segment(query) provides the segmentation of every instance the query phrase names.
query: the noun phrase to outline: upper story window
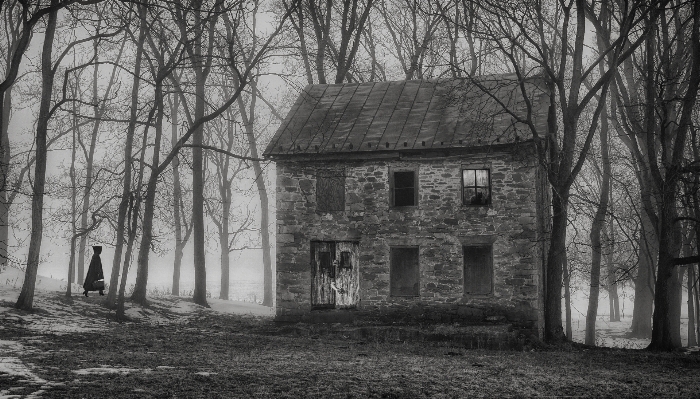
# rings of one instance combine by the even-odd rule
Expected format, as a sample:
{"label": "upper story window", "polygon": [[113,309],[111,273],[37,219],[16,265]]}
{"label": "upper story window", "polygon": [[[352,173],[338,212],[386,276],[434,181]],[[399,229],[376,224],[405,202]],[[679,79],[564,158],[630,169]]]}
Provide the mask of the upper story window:
{"label": "upper story window", "polygon": [[345,176],[343,170],[319,170],[317,174],[316,189],[316,196],[317,212],[345,211]]}
{"label": "upper story window", "polygon": [[462,172],[463,196],[463,204],[468,205],[491,205],[491,194],[490,173],[490,169],[463,169]]}
{"label": "upper story window", "polygon": [[390,178],[391,206],[395,207],[414,206],[418,205],[418,175],[417,170],[390,170]]}

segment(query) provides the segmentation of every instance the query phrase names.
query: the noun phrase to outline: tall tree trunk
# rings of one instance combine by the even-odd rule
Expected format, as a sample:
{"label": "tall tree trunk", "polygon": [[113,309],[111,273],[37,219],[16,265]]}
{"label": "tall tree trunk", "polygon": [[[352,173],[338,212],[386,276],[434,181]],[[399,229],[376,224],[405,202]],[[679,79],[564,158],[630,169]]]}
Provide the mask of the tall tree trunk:
{"label": "tall tree trunk", "polygon": [[570,281],[568,258],[565,252],[565,260],[563,266],[563,271],[565,308],[565,335],[568,340],[572,340],[572,323],[571,304]]}
{"label": "tall tree trunk", "polygon": [[[673,113],[664,113],[666,117],[670,114],[670,120],[664,120],[659,125],[664,131],[664,142],[661,160],[664,164],[663,173],[658,165],[656,158],[649,157],[655,166],[654,180],[660,195],[658,232],[659,238],[659,248],[658,271],[655,289],[655,306],[653,317],[652,339],[648,348],[652,350],[672,350],[681,347],[680,331],[681,285],[679,281],[680,272],[673,261],[679,252],[680,234],[677,218],[677,192],[688,133],[692,126],[692,121],[700,85],[700,0],[695,0],[692,5],[693,13],[691,31],[687,41],[690,51],[689,56],[682,65],[687,68],[684,72],[686,81],[683,85],[686,92],[670,93],[663,94],[681,100],[672,106],[670,101],[666,103],[665,112],[672,109]],[[659,110],[656,106],[656,83],[652,57],[648,56],[647,60],[649,76],[645,82],[647,103],[645,113],[646,121],[655,121]],[[647,54],[654,54],[653,42],[647,40]],[[668,49],[665,47],[660,50],[664,55],[668,54]],[[646,129],[656,133],[658,130]],[[655,151],[652,156],[657,157]]]}
{"label": "tall tree trunk", "polygon": [[[119,272],[122,261],[122,254],[124,243],[125,227],[131,189],[132,150],[138,114],[138,103],[139,85],[141,77],[141,66],[143,54],[143,45],[137,45],[136,51],[133,80],[131,94],[131,99],[130,118],[126,133],[126,138],[124,150],[124,175],[121,199],[118,210],[118,216],[116,228],[116,241],[108,294],[104,304],[108,307],[113,307],[117,296],[117,289],[119,277]],[[145,20],[146,14],[146,7],[142,4],[139,8],[139,43],[144,43],[146,34],[147,25]]]}
{"label": "tall tree trunk", "polygon": [[[230,189],[227,196],[222,198],[223,202],[222,207],[221,226],[219,234],[221,253],[220,252],[221,268],[221,278],[220,299],[229,300],[230,270],[230,259],[229,244],[228,240],[229,236],[229,219],[231,203]],[[229,176],[223,171],[224,173],[222,177],[222,182],[226,185]]]}
{"label": "tall tree trunk", "polygon": [[[138,225],[141,201],[142,201],[141,189],[143,182],[146,167],[145,160],[146,150],[148,142],[147,129],[145,129],[142,140],[139,163],[139,168],[136,183],[136,190],[130,194],[128,205],[127,221],[128,225],[127,228],[128,232],[127,243],[122,270],[121,280],[119,286],[119,291],[117,299],[116,314],[117,320],[125,320],[124,313],[125,293],[128,274],[132,258],[132,254],[138,231],[137,229]],[[150,116],[148,125],[150,123]]]}
{"label": "tall tree trunk", "polygon": [[[607,239],[608,237],[608,247],[606,252],[607,280],[607,287],[609,299],[609,321],[614,322],[620,322],[620,310],[618,290],[616,271],[614,264],[614,248],[615,250],[614,221],[610,218],[607,225],[608,229]],[[612,202],[610,205],[610,214],[614,214]],[[612,184],[610,188],[610,198],[612,201]],[[612,183],[612,178],[610,182]]]}
{"label": "tall tree trunk", "polygon": [[[130,198],[128,204],[128,209],[127,216],[129,217],[128,224],[128,237],[121,276],[121,280],[119,285],[116,308],[116,316],[117,320],[125,320],[125,297],[126,285],[133,247],[136,237],[137,232],[140,197],[130,194]],[[142,163],[140,170],[140,175],[143,176],[144,167]]]}
{"label": "tall tree trunk", "polygon": [[11,155],[9,137],[9,122],[12,103],[12,87],[9,87],[0,100],[3,100],[0,106],[1,119],[0,124],[0,265],[6,264],[8,255],[9,239],[9,212],[10,208],[9,197],[7,190],[11,184],[8,182],[10,159]]}
{"label": "tall tree trunk", "polygon": [[565,258],[566,244],[566,235],[568,204],[568,190],[558,190],[552,187],[552,226],[550,247],[548,252],[547,261],[545,304],[545,340],[550,341],[560,341],[565,338],[562,327],[561,300],[563,269],[563,262]]}
{"label": "tall tree trunk", "polygon": [[[181,206],[182,202],[182,194],[179,169],[179,156],[175,155],[172,162],[173,176],[173,215],[175,227],[175,247],[173,271],[173,277],[171,294],[175,296],[179,296],[180,290],[180,278],[183,255],[184,248],[190,235],[187,231],[184,238],[182,230],[183,225],[182,220],[183,218]],[[172,143],[176,143],[178,139],[178,119],[179,97],[174,94],[171,106],[171,116],[172,120],[171,127],[171,137]],[[184,229],[188,230],[187,225]]]}
{"label": "tall tree trunk", "polygon": [[654,295],[656,254],[658,254],[658,241],[651,220],[643,209],[640,215],[641,221],[640,226],[641,226],[638,246],[639,250],[639,257],[637,269],[637,275],[635,279],[633,314],[631,329],[628,336],[634,338],[650,338],[652,329],[651,319],[652,319]]}
{"label": "tall tree trunk", "polygon": [[591,228],[590,237],[592,250],[591,261],[591,271],[589,300],[586,321],[585,345],[595,345],[597,310],[598,312],[600,284],[600,277],[602,254],[601,232],[605,225],[605,221],[609,203],[611,171],[609,152],[608,131],[607,106],[602,110],[601,121],[601,125],[599,133],[603,168],[600,189],[599,205],[593,220]]}
{"label": "tall tree trunk", "polygon": [[[698,273],[695,273],[692,283],[693,287],[693,299],[695,314],[694,312],[695,328],[695,333],[696,341],[700,340],[700,294],[698,284]],[[700,265],[699,270],[700,272]]]}
{"label": "tall tree trunk", "polygon": [[[71,231],[70,250],[68,274],[68,281],[66,295],[69,298],[72,294],[72,284],[77,281],[75,278],[75,257],[77,230],[76,226],[77,212],[77,206],[76,199],[78,194],[77,190],[76,167],[75,169],[77,144],[76,136],[80,134],[77,117],[78,113],[77,105],[74,101],[73,106],[73,116],[71,120],[73,124],[72,140],[71,163],[69,174],[71,185]],[[73,97],[77,99],[77,80],[73,88]]]}
{"label": "tall tree trunk", "polygon": [[688,322],[688,331],[687,329],[688,337],[688,347],[697,346],[696,331],[695,327],[696,323],[695,315],[694,298],[694,291],[697,289],[694,287],[695,275],[695,266],[695,264],[688,265],[687,290],[687,300]]}
{"label": "tall tree trunk", "polygon": [[142,219],[142,235],[137,260],[137,273],[135,286],[131,299],[134,302],[143,305],[147,304],[146,296],[149,267],[149,258],[150,250],[153,238],[153,222],[155,210],[155,205],[156,191],[159,173],[157,167],[160,162],[160,150],[162,134],[162,126],[164,110],[163,87],[164,74],[159,73],[155,83],[155,94],[154,107],[156,115],[155,124],[155,135],[153,147],[153,155],[150,162],[154,166],[151,171],[145,194],[144,211]]}
{"label": "tall tree trunk", "polygon": [[680,232],[675,221],[677,214],[675,204],[675,185],[673,181],[666,181],[670,185],[665,187],[660,212],[658,272],[655,287],[655,305],[652,320],[652,340],[648,349],[654,349],[667,350],[681,347],[680,330],[680,302],[679,297],[680,285],[678,281],[678,271],[674,264],[674,259],[679,255]]}
{"label": "tall tree trunk", "polygon": [[247,111],[242,98],[238,98],[239,109],[243,119],[250,151],[250,155],[253,159],[251,162],[253,166],[261,207],[261,227],[260,231],[263,255],[263,285],[264,289],[263,306],[273,306],[273,274],[272,270],[271,251],[269,228],[269,201],[262,168],[258,157],[257,142],[254,129],[255,115],[255,106],[257,98],[257,82],[251,80],[251,103]]}
{"label": "tall tree trunk", "polygon": [[[40,106],[35,140],[36,152],[34,183],[32,187],[32,193],[31,232],[27,264],[23,286],[15,307],[19,309],[32,310],[33,300],[43,234],[43,206],[47,157],[47,134],[53,88],[54,74],[52,66],[52,52],[57,20],[57,8],[49,12],[44,38],[41,61],[42,88]],[[58,0],[51,0],[51,5],[58,7]]]}
{"label": "tall tree trunk", "polygon": [[[206,296],[206,268],[204,226],[204,181],[203,152],[202,147],[204,134],[203,125],[200,125],[192,136],[192,142],[194,146],[192,150],[193,195],[192,212],[194,253],[195,286],[194,288],[193,299],[195,303],[208,307]],[[196,89],[195,121],[204,116],[205,84],[206,77],[199,70],[196,74]]]}

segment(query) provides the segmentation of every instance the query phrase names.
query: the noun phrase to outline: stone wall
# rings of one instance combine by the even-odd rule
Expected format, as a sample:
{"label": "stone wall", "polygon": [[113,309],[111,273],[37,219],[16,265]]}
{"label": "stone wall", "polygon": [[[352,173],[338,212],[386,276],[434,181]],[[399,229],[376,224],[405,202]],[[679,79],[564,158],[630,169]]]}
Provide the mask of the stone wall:
{"label": "stone wall", "polygon": [[[435,157],[402,155],[393,159],[293,162],[277,161],[277,320],[307,320],[311,314],[311,294],[310,240],[358,241],[360,254],[360,300],[356,311],[368,317],[406,317],[447,322],[462,320],[503,320],[541,331],[543,300],[542,296],[544,244],[543,228],[548,206],[546,192],[540,192],[547,186],[530,147],[523,143],[508,150]],[[391,297],[389,287],[389,247],[398,245],[419,246],[420,297]],[[494,289],[491,295],[465,295],[463,275],[463,245],[489,244],[493,246]],[[346,171],[345,211],[316,213],[316,170],[340,167]],[[400,209],[389,207],[389,169],[402,167],[418,168],[419,206]],[[466,206],[461,202],[461,171],[463,167],[491,169],[492,201],[490,206]]]}

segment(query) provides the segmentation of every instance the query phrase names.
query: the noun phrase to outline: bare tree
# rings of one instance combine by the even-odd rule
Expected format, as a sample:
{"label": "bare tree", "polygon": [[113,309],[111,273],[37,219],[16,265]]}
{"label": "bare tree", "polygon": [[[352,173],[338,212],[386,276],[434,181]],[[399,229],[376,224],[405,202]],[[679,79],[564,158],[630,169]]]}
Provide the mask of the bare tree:
{"label": "bare tree", "polygon": [[[552,188],[552,221],[549,250],[546,263],[545,320],[545,339],[550,341],[564,339],[561,308],[563,264],[566,250],[567,217],[571,186],[584,163],[599,123],[615,68],[637,48],[642,41],[628,42],[629,32],[638,27],[642,17],[649,15],[640,3],[632,3],[628,8],[616,8],[606,3],[573,1],[535,1],[524,7],[506,2],[483,1],[476,11],[481,31],[477,34],[498,49],[498,55],[514,73],[526,103],[526,112],[520,112],[504,107],[516,121],[528,127],[533,136],[540,161],[546,167],[548,180]],[[611,8],[609,12],[617,35],[615,41],[605,41],[605,50],[594,57],[584,57],[586,26],[587,20],[600,24],[600,11],[595,9],[602,5]],[[534,76],[541,76],[543,89],[549,100],[546,132],[539,130],[532,119],[534,99],[526,89],[526,82]],[[583,112],[590,107],[594,108],[587,128],[583,133],[579,123]],[[595,78],[593,73],[602,63],[606,71]]]}
{"label": "bare tree", "polygon": [[[679,270],[676,265],[684,263],[676,259],[680,252],[681,226],[678,222],[678,192],[687,151],[688,139],[700,82],[700,0],[689,3],[652,4],[652,11],[661,16],[655,19],[647,18],[644,27],[654,33],[645,36],[643,53],[639,57],[639,62],[626,64],[616,80],[612,98],[617,102],[621,117],[621,124],[627,133],[625,142],[637,161],[640,180],[649,184],[641,184],[644,209],[652,231],[657,240],[653,244],[658,245],[657,274],[654,286],[654,308],[652,322],[652,339],[649,349],[666,350],[680,347],[680,291]],[[635,92],[640,82],[643,89],[641,93]]]}

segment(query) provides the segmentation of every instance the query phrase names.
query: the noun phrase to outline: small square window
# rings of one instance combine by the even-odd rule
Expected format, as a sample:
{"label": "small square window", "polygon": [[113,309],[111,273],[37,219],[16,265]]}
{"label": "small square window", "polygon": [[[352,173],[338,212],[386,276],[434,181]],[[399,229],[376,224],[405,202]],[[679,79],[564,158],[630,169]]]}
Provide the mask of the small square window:
{"label": "small square window", "polygon": [[492,249],[491,245],[483,246],[463,246],[464,266],[464,290],[465,294],[471,294],[484,295],[492,293],[493,272]]}
{"label": "small square window", "polygon": [[418,195],[417,172],[413,170],[399,170],[390,172],[391,204],[393,207],[414,206],[418,204]]}
{"label": "small square window", "polygon": [[327,170],[319,170],[317,174],[316,194],[317,212],[345,211],[345,177],[343,171]]}
{"label": "small square window", "polygon": [[463,204],[468,205],[491,205],[490,169],[463,169],[462,172],[463,194]]}
{"label": "small square window", "polygon": [[391,296],[405,296],[409,297],[416,296],[420,296],[419,275],[419,247],[392,247],[390,250],[390,292]]}

